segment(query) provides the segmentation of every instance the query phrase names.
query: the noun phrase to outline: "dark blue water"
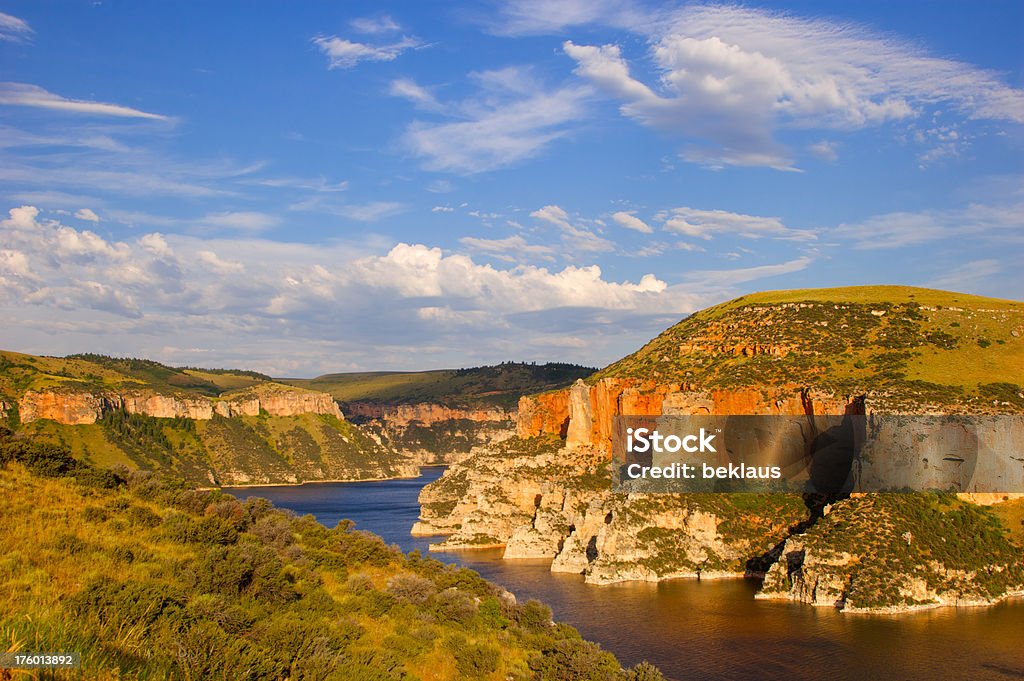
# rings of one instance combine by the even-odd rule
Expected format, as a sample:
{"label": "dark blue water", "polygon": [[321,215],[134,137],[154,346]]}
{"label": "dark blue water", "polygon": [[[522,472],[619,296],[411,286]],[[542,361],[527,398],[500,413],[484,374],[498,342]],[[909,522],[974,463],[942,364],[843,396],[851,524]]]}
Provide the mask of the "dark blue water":
{"label": "dark blue water", "polygon": [[[628,666],[647,658],[674,680],[749,679],[784,679],[788,681],[870,681],[883,680],[974,681],[1024,680],[1024,600],[1009,601],[990,608],[962,609],[945,608],[898,616],[854,615],[792,603],[754,601],[757,583],[747,580],[698,581],[678,580],[655,584],[635,583],[601,586],[585,585],[581,576],[550,574],[548,560],[501,561],[500,550],[431,554],[438,559],[470,567],[524,599],[536,598],[551,606],[556,618],[577,627],[586,638],[597,641]],[[412,538],[408,532],[420,513],[416,497],[423,485],[441,476],[442,468],[425,468],[419,479],[350,483],[315,483],[289,487],[225,488],[236,497],[261,496],[300,514],[310,513],[329,528],[343,518],[354,520],[358,528],[376,533],[405,551],[416,549],[427,552],[429,543],[437,538]]]}

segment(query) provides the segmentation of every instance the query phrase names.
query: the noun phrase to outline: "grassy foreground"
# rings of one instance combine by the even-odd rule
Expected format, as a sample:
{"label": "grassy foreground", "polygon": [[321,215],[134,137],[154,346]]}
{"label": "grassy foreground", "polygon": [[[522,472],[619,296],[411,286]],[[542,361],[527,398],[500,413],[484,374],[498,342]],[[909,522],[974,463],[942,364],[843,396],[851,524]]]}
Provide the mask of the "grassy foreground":
{"label": "grassy foreground", "polygon": [[[19,438],[4,430],[0,434],[0,646],[9,651],[80,651],[83,668],[42,678],[139,679],[334,679],[376,681],[395,679],[546,679],[642,680],[663,678],[650,664],[624,671],[611,654],[582,639],[572,627],[552,622],[550,610],[534,600],[521,604],[471,571],[398,550],[346,523],[329,530],[309,516],[298,518],[257,498],[242,503],[219,491],[197,491],[176,480],[141,472],[113,472],[76,461],[61,447]],[[14,678],[1,669],[0,678]]]}

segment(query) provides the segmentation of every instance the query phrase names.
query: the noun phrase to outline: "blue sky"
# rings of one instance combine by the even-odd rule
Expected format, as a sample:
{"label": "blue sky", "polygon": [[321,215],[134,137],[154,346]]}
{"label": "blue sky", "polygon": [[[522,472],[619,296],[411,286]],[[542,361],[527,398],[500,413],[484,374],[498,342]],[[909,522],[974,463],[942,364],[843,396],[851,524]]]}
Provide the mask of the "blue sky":
{"label": "blue sky", "polygon": [[561,360],[603,365],[632,350],[688,312],[748,292],[768,289],[886,283],[930,286],[1021,300],[1024,289],[1024,56],[1018,35],[1024,12],[1021,2],[908,2],[699,4],[516,0],[481,2],[208,3],[0,2],[0,292],[4,348],[49,354],[89,351],[150,357],[174,364],[257,368],[280,376],[363,369],[420,369],[514,360]]}

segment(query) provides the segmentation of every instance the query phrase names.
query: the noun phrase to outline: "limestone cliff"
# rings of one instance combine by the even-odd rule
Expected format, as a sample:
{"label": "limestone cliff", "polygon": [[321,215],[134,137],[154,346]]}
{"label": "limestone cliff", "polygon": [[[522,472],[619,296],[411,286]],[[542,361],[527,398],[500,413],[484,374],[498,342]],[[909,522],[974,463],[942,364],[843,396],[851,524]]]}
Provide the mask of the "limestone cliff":
{"label": "limestone cliff", "polygon": [[241,416],[258,416],[261,411],[273,416],[289,416],[308,413],[332,415],[343,419],[341,411],[330,395],[290,388],[269,389],[262,386],[235,394],[229,393],[219,398],[178,394],[162,394],[149,390],[134,389],[96,392],[69,389],[29,390],[24,393],[18,403],[20,421],[25,424],[40,419],[49,419],[64,425],[80,425],[96,423],[109,411],[122,409],[128,413],[163,418],[187,418],[197,420],[210,420],[215,414],[226,417]]}
{"label": "limestone cliff", "polygon": [[514,414],[500,408],[462,408],[430,403],[387,405],[364,402],[351,402],[344,405],[345,412],[353,421],[374,434],[378,441],[396,449],[413,461],[423,465],[451,464],[466,458],[482,447],[505,440],[514,434]]}

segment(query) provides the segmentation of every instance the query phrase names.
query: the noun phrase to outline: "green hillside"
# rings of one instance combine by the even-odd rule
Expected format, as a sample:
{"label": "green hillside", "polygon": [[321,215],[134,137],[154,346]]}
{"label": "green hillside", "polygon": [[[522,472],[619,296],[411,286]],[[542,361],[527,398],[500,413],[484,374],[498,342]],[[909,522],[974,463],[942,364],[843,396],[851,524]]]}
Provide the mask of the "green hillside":
{"label": "green hillside", "polygon": [[173,368],[151,360],[131,358],[118,358],[94,354],[81,354],[64,357],[47,357],[0,350],[0,396],[16,397],[28,390],[54,389],[83,390],[146,388],[163,394],[188,394],[216,396],[228,391],[245,388],[271,381],[270,377],[251,371],[216,369]]}
{"label": "green hillside", "polygon": [[[627,681],[662,679],[648,664],[627,673],[612,656],[565,625],[552,623],[550,610],[534,600],[519,604],[474,572],[412,554],[406,555],[344,521],[333,529],[277,509],[261,498],[240,503],[228,494],[192,490],[172,479],[146,474],[117,474],[80,463],[62,449],[17,438],[0,428],[0,579],[0,648],[13,651],[77,651],[82,657],[79,671],[44,673],[43,678],[144,679],[234,681],[238,679],[321,679],[325,681],[397,681],[401,679],[601,679]],[[21,678],[22,671],[0,672],[0,678]]]}
{"label": "green hillside", "polygon": [[275,379],[280,382],[310,389],[328,392],[339,402],[368,402],[389,405],[429,402],[454,407],[496,406],[514,409],[521,395],[563,387],[592,374],[596,369],[571,364],[551,363],[540,365],[520,363],[506,363],[494,366],[415,372],[376,372],[328,374],[312,379]]}
{"label": "green hillside", "polygon": [[670,328],[636,352],[592,376],[654,379],[660,382],[683,382],[702,388],[795,384],[819,386],[842,392],[878,391],[904,403],[953,403],[1020,410],[1024,404],[1024,303],[914,287],[871,286],[767,292],[749,295],[698,312]]}
{"label": "green hillside", "polygon": [[76,393],[117,394],[133,391],[200,400],[273,398],[307,392],[300,388],[273,382],[269,377],[255,372],[218,369],[174,368],[149,360],[88,354],[56,358],[0,351],[0,399],[7,414],[6,424],[20,436],[66,448],[80,460],[104,467],[123,465],[131,468],[170,472],[193,483],[212,485],[291,483],[315,480],[358,480],[411,475],[415,472],[394,448],[378,442],[359,427],[329,414],[304,413],[291,416],[254,415],[225,417],[214,415],[213,419],[161,418],[115,409],[106,410],[95,423],[66,425],[44,417],[22,424],[19,401],[28,391],[53,392],[69,402]]}

